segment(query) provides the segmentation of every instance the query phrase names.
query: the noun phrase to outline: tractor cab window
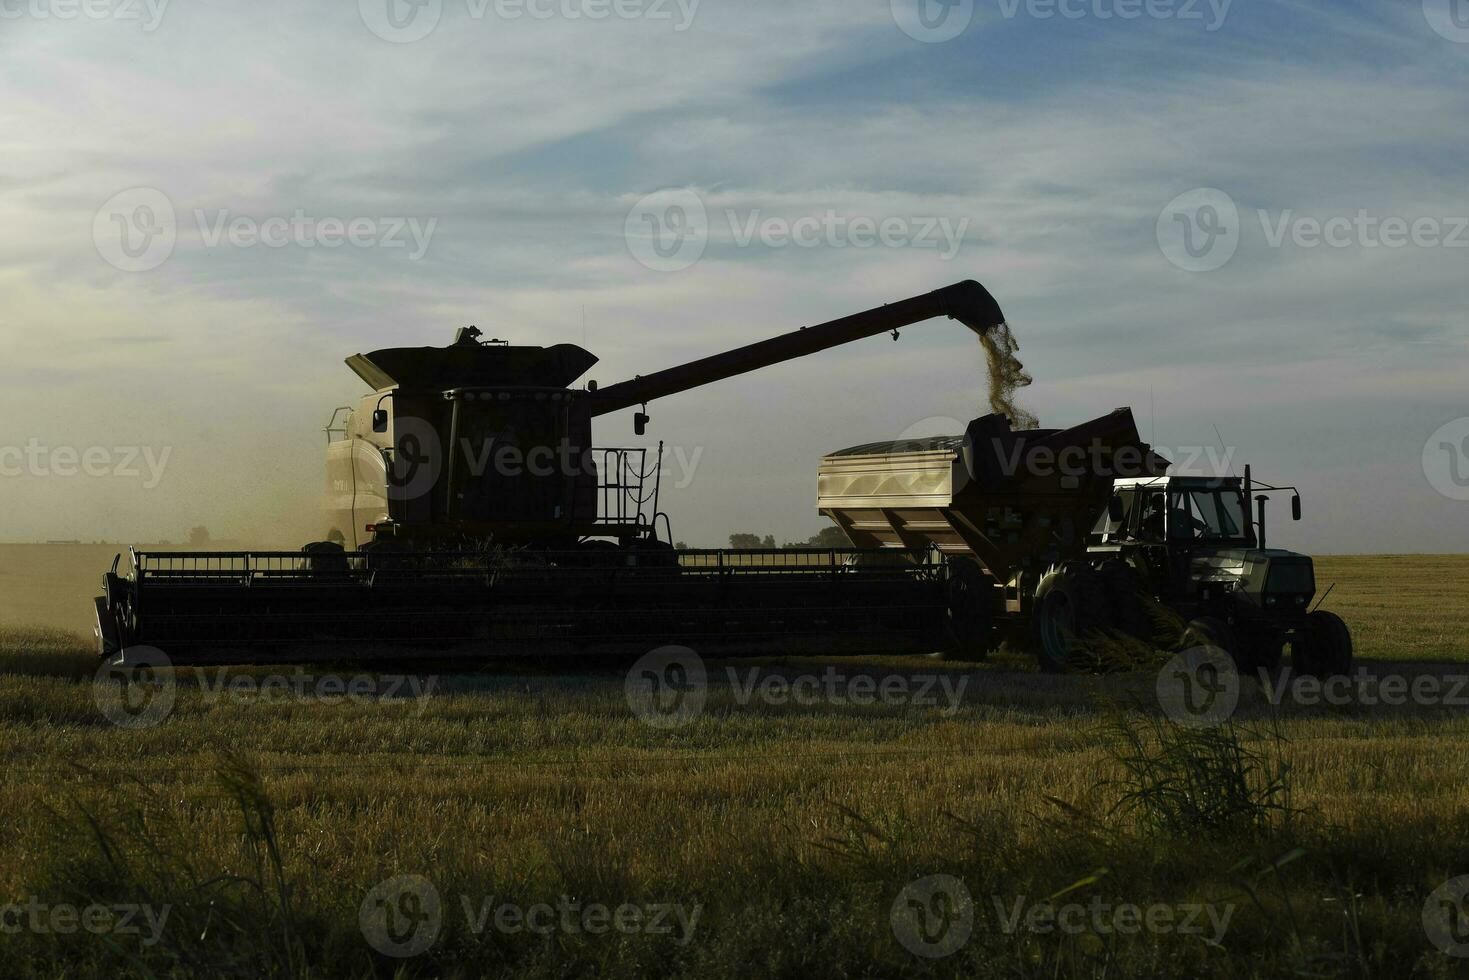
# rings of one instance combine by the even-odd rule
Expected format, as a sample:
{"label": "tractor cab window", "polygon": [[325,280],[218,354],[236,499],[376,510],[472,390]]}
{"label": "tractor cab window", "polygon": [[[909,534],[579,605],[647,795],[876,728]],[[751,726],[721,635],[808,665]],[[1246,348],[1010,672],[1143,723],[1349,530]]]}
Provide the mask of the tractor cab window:
{"label": "tractor cab window", "polygon": [[1145,492],[1142,497],[1140,518],[1137,527],[1137,536],[1140,540],[1160,543],[1164,541],[1167,500],[1167,494],[1161,490]]}
{"label": "tractor cab window", "polygon": [[1243,496],[1236,490],[1191,490],[1172,493],[1170,532],[1172,537],[1190,540],[1225,541],[1243,541],[1247,535]]}

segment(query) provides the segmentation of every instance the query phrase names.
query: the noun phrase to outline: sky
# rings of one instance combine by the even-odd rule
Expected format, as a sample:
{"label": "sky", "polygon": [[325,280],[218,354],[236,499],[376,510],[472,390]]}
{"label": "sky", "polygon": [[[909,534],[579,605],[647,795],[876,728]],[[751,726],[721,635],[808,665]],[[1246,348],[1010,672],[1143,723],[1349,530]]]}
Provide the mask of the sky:
{"label": "sky", "polygon": [[[314,4],[204,0],[0,0],[0,384],[0,540],[176,541],[197,524],[221,538],[279,542],[315,533],[327,418],[366,391],[341,361],[374,348],[447,343],[466,324],[519,344],[578,343],[602,358],[588,376],[605,384],[973,277],[987,285],[1005,311],[1035,382],[1022,399],[1046,426],[1071,425],[1131,405],[1145,437],[1177,460],[1212,458],[1303,490],[1304,521],[1273,520],[1272,543],[1322,553],[1469,550],[1469,0],[1279,0],[338,0]],[[802,540],[819,529],[814,474],[823,453],[864,442],[956,430],[984,409],[983,355],[967,330],[943,319],[653,403],[648,438],[668,446],[662,500],[678,540],[714,547],[738,530]],[[627,412],[598,422],[599,444],[636,444]]]}

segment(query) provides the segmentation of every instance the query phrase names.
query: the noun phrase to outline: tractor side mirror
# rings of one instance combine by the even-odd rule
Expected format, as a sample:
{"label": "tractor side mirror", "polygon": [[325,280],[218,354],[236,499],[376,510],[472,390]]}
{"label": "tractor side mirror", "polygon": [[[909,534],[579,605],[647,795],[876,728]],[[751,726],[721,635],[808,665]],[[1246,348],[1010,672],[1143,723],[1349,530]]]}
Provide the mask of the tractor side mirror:
{"label": "tractor side mirror", "polygon": [[650,420],[650,416],[642,412],[634,413],[634,431],[636,435],[641,436],[645,434],[647,425]]}
{"label": "tractor side mirror", "polygon": [[1125,514],[1123,503],[1120,497],[1114,495],[1109,498],[1107,506],[1107,513],[1110,522],[1114,524],[1119,524],[1123,521]]}
{"label": "tractor side mirror", "polygon": [[379,433],[386,433],[388,426],[388,412],[384,409],[375,409],[372,415],[372,427],[374,432]]}
{"label": "tractor side mirror", "polygon": [[1300,521],[1302,518],[1302,508],[1301,497],[1295,494],[1292,498],[1291,507],[1293,521]]}

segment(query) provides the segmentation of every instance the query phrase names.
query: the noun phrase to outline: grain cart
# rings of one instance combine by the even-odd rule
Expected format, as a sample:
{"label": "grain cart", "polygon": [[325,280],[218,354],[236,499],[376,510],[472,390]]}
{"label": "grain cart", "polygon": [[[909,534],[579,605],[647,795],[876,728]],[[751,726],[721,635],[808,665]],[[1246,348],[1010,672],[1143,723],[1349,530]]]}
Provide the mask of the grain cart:
{"label": "grain cart", "polygon": [[937,642],[948,618],[948,565],[941,561],[890,565],[868,562],[845,550],[760,552],[676,551],[659,503],[658,460],[643,449],[594,446],[591,422],[609,413],[635,407],[634,432],[644,434],[648,402],[799,357],[941,317],[954,318],[982,337],[1005,320],[994,298],[977,282],[969,281],[609,386],[574,385],[598,360],[577,345],[511,346],[466,328],[446,347],[391,348],[350,357],[346,364],[372,389],[354,406],[338,409],[326,429],[327,508],[338,534],[298,552],[133,553],[126,571],[116,561],[95,604],[100,652],[109,657],[141,644],[159,648],[177,660],[263,662],[321,657],[355,659],[412,649],[462,650],[473,656],[566,649],[646,649],[670,642],[703,649],[727,640],[748,649],[835,634]]}
{"label": "grain cart", "polygon": [[[859,546],[912,559],[931,547],[950,558],[950,590],[973,598],[949,603],[963,647],[980,655],[1006,638],[1034,647],[1042,667],[1056,672],[1085,659],[1086,648],[1113,630],[1142,639],[1155,639],[1175,620],[1184,645],[1210,644],[1228,650],[1243,671],[1277,667],[1288,642],[1297,671],[1324,677],[1348,672],[1353,648],[1347,627],[1333,613],[1309,610],[1316,589],[1310,557],[1266,547],[1265,502],[1270,493],[1291,492],[1293,517],[1300,519],[1300,499],[1294,488],[1257,485],[1250,476],[1215,479],[1164,475],[1169,464],[1140,441],[1130,409],[1121,409],[1073,429],[1012,432],[1007,419],[996,414],[973,421],[962,436],[870,444],[831,454],[821,462],[817,506]],[[1250,518],[1252,495],[1259,517]]]}

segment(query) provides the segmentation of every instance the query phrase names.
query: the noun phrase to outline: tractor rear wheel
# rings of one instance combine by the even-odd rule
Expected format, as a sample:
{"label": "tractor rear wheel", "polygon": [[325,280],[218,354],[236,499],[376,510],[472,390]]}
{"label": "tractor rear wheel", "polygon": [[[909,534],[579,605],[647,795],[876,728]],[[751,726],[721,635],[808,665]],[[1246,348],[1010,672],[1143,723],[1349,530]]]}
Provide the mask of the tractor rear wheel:
{"label": "tractor rear wheel", "polygon": [[1084,650],[1085,638],[1094,631],[1108,625],[1105,589],[1097,571],[1085,563],[1069,562],[1059,568],[1054,568],[1045,575],[1037,587],[1032,621],[1033,643],[1041,668],[1046,672],[1059,673],[1075,663]]}
{"label": "tractor rear wheel", "polygon": [[974,561],[960,558],[950,561],[947,588],[947,634],[952,645],[951,654],[960,659],[984,659],[992,647],[991,639],[994,622],[994,607],[996,600],[996,584]]}
{"label": "tractor rear wheel", "polygon": [[1281,665],[1284,641],[1279,634],[1269,633],[1246,634],[1241,639],[1241,647],[1235,656],[1240,673],[1256,676],[1262,671],[1273,674]]}
{"label": "tractor rear wheel", "polygon": [[1292,660],[1296,670],[1300,674],[1324,679],[1349,674],[1353,660],[1353,644],[1349,629],[1340,617],[1328,611],[1319,610],[1308,615],[1305,626],[1298,631],[1292,642]]}
{"label": "tractor rear wheel", "polygon": [[1111,613],[1112,624],[1124,633],[1140,640],[1151,640],[1153,631],[1150,627],[1145,604],[1142,580],[1136,570],[1125,560],[1114,558],[1103,563],[1099,571]]}
{"label": "tractor rear wheel", "polygon": [[1212,647],[1223,651],[1231,656],[1239,672],[1244,673],[1247,667],[1241,663],[1242,647],[1236,631],[1223,619],[1211,616],[1203,616],[1189,622],[1183,634],[1183,646],[1185,650],[1200,647]]}

